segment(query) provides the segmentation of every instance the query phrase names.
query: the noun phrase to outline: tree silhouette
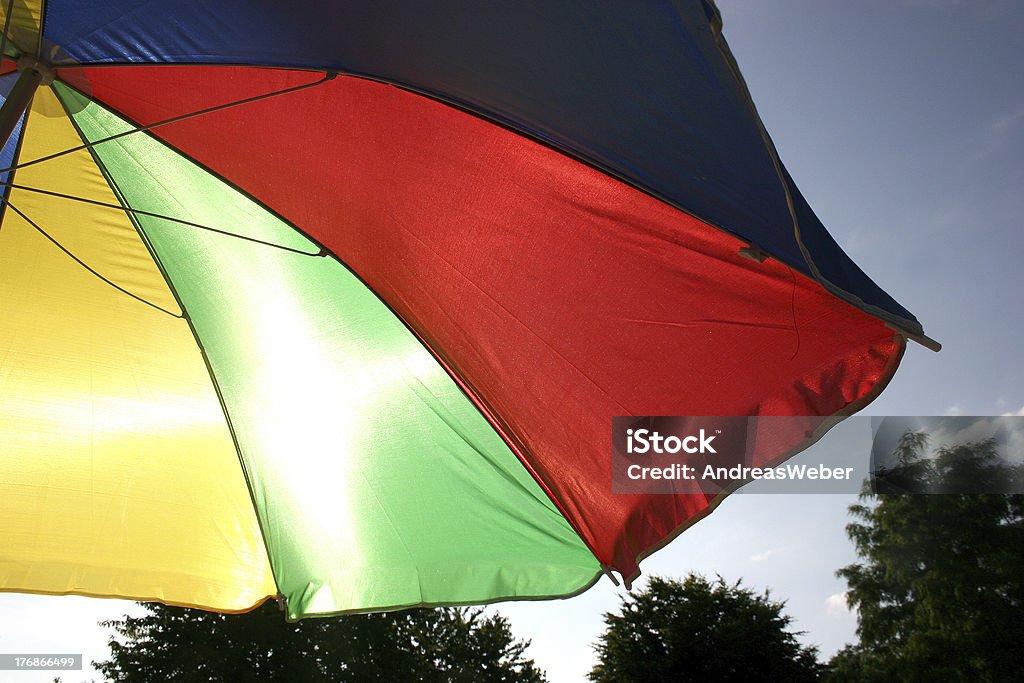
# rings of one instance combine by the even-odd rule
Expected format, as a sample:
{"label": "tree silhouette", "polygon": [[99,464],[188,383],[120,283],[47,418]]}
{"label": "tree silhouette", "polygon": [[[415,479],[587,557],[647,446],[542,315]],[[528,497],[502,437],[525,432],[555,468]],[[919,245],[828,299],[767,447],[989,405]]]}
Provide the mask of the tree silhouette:
{"label": "tree silhouette", "polygon": [[[876,492],[868,486],[862,494],[862,502],[849,508],[856,520],[846,528],[862,560],[837,572],[849,584],[848,603],[857,609],[859,645],[844,648],[830,663],[831,680],[854,681],[1004,681],[1021,679],[1019,648],[1024,639],[1024,621],[1020,617],[1024,601],[1024,495],[1009,493],[1019,489],[1021,468],[1002,461],[992,440],[940,448],[932,459],[923,457],[929,440],[924,433],[905,433],[896,450],[897,466],[880,474]],[[993,493],[963,493],[974,487]]]}
{"label": "tree silhouette", "polygon": [[600,683],[623,682],[638,683],[732,681],[808,681],[816,679],[819,671],[815,648],[801,647],[794,633],[787,631],[792,618],[783,614],[784,603],[772,601],[767,593],[757,594],[737,584],[727,584],[719,577],[715,583],[692,573],[682,581],[653,577],[645,590],[624,598],[619,614],[605,613],[606,630],[596,648],[600,660],[589,675],[590,680]]}
{"label": "tree silhouette", "polygon": [[525,654],[528,642],[514,640],[505,617],[485,614],[481,608],[445,608],[309,619],[289,624],[273,603],[267,603],[247,614],[231,615],[146,603],[147,614],[138,617],[128,616],[101,624],[116,631],[110,640],[111,659],[93,664],[110,681],[224,681],[239,682],[273,680],[300,682],[339,681],[395,681],[511,683],[515,682],[538,683],[546,680],[543,674]]}

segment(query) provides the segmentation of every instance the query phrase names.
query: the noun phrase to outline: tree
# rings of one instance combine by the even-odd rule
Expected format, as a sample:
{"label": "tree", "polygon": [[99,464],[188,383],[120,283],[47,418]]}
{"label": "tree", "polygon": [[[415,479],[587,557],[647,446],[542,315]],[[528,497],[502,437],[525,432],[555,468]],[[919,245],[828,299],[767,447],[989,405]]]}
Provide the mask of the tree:
{"label": "tree", "polygon": [[[830,663],[830,679],[842,681],[998,681],[1022,679],[1018,648],[1024,640],[1024,621],[1020,617],[1024,599],[1024,496],[1010,492],[1019,489],[1021,468],[1002,461],[992,440],[937,449],[934,458],[922,457],[929,440],[924,433],[905,433],[896,450],[897,466],[882,472],[877,492],[868,486],[861,495],[861,503],[849,509],[857,520],[846,528],[862,561],[843,568],[837,573],[848,582],[847,602],[857,609],[859,644],[842,650]],[[994,493],[964,493],[972,485]]]}
{"label": "tree", "polygon": [[117,633],[110,638],[111,659],[94,664],[108,681],[245,681],[282,680],[301,682],[336,681],[419,681],[429,682],[542,683],[546,677],[525,654],[528,643],[513,639],[507,619],[499,615],[485,615],[480,608],[413,609],[409,611],[310,619],[290,624],[272,602],[244,615],[227,615],[146,602],[146,614],[101,623]]}
{"label": "tree", "polygon": [[714,583],[692,573],[682,581],[652,577],[645,590],[623,598],[620,614],[606,613],[604,619],[607,628],[596,648],[600,660],[589,674],[590,680],[600,683],[622,682],[639,683],[701,681],[808,681],[816,679],[819,671],[814,647],[801,647],[793,633],[786,630],[793,619],[783,614],[784,603],[772,601],[767,593],[757,594],[737,584],[726,584],[720,576]]}

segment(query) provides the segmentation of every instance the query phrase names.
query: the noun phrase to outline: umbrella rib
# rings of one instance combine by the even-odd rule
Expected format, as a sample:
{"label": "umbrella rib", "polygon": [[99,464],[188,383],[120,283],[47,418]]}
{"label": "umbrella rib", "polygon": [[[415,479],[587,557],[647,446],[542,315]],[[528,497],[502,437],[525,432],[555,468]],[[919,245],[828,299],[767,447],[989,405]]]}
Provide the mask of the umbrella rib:
{"label": "umbrella rib", "polygon": [[90,273],[113,288],[134,299],[174,318],[184,318],[182,314],[175,313],[141,297],[122,287],[99,273],[74,254],[8,200],[5,204],[16,213],[32,227],[74,261]]}
{"label": "umbrella rib", "polygon": [[0,174],[17,169],[34,165],[80,151],[90,149],[95,146],[137,133],[146,131],[192,118],[286,94],[314,87],[331,80],[337,76],[337,72],[328,72],[319,80],[266,93],[186,113],[145,125],[133,127],[133,129],[102,138],[41,157],[12,165],[0,170]]}
{"label": "umbrella rib", "polygon": [[8,182],[0,181],[0,187],[6,186],[12,188],[44,195],[83,203],[125,212],[125,213],[146,216],[161,219],[177,224],[219,234],[305,256],[324,256],[327,252],[323,249],[312,252],[236,233],[226,230],[162,214],[120,205],[39,188]]}
{"label": "umbrella rib", "polygon": [[11,20],[14,0],[8,0],[6,7],[6,12],[2,35],[2,39],[0,39],[0,59],[1,61],[6,54],[6,50],[8,42],[8,36]]}

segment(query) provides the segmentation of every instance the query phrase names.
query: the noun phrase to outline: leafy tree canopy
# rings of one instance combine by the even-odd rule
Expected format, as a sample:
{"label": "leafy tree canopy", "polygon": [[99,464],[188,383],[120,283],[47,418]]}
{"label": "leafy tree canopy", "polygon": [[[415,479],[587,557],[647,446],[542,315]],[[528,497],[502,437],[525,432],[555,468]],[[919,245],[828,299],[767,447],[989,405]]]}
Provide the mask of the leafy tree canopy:
{"label": "leafy tree canopy", "polygon": [[607,613],[604,617],[607,628],[596,648],[600,660],[588,677],[598,683],[624,682],[637,683],[707,681],[807,681],[816,679],[819,671],[815,648],[801,647],[794,632],[786,630],[793,619],[783,614],[784,603],[771,600],[768,593],[757,594],[737,584],[727,584],[720,576],[714,583],[699,575],[691,574],[681,581],[652,576],[646,589],[623,598],[620,614]]}
{"label": "leafy tree canopy", "polygon": [[276,680],[297,682],[343,681],[394,681],[511,683],[516,682],[539,683],[547,679],[525,654],[528,643],[513,639],[507,620],[499,615],[485,615],[481,608],[417,609],[399,612],[309,619],[289,624],[274,603],[267,603],[249,614],[231,615],[146,603],[147,615],[102,622],[117,633],[110,639],[111,659],[94,664],[108,680],[131,681],[238,682]]}
{"label": "leafy tree canopy", "polygon": [[[832,681],[1001,681],[1022,679],[1019,649],[1024,637],[1024,495],[1008,493],[1018,486],[1021,469],[1002,460],[992,440],[937,449],[934,457],[923,457],[929,440],[924,433],[905,433],[897,449],[898,465],[882,474],[877,493],[866,487],[860,503],[849,508],[856,520],[846,528],[862,560],[837,572],[849,583],[848,602],[858,610],[858,645],[845,648],[830,663]],[[979,485],[994,493],[961,493]]]}

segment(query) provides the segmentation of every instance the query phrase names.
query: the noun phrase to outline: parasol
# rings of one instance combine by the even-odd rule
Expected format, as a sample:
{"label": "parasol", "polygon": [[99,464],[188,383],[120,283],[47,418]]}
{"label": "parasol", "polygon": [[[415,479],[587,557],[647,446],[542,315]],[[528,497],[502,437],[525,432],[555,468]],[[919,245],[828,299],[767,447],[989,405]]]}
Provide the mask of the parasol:
{"label": "parasol", "polygon": [[870,402],[893,376],[909,337],[935,348],[914,317],[866,276],[829,236],[786,173],[736,68],[711,2],[629,3],[326,2],[4,0],[0,180],[4,188],[0,246],[0,590],[114,596],[236,612],[277,596],[291,618],[355,611],[572,595],[613,571],[632,581],[642,559],[712,509],[718,499],[705,495],[614,495],[611,484],[611,417],[635,415],[847,415]]}

